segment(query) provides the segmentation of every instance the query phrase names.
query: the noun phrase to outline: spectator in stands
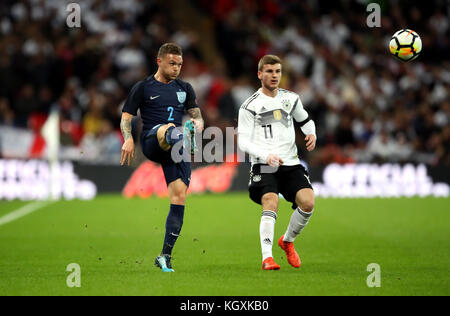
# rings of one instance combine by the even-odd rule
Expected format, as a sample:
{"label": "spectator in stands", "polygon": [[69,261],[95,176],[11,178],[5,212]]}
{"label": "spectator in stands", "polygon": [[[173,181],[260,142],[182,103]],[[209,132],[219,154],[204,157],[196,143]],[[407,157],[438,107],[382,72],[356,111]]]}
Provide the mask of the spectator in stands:
{"label": "spectator in stands", "polygon": [[1,97],[0,100],[0,125],[13,126],[15,121],[15,115],[10,106],[7,98]]}

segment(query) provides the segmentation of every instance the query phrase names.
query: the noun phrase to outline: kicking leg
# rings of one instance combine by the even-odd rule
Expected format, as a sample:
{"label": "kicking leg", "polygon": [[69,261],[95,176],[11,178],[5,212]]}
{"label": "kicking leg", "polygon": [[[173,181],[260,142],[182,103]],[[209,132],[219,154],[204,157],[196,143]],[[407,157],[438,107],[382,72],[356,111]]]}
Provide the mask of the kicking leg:
{"label": "kicking leg", "polygon": [[173,123],[166,124],[159,127],[156,133],[159,145],[164,151],[168,151],[177,143],[185,138],[185,142],[180,149],[180,154],[182,154],[183,148],[189,140],[190,144],[190,150],[191,154],[194,154],[196,150],[195,137],[195,129],[194,125],[192,121],[187,121],[184,127],[184,131],[179,130]]}
{"label": "kicking leg", "polygon": [[167,124],[166,124],[159,127],[156,134],[157,136],[158,142],[160,146],[164,151],[168,151],[174,144],[183,139],[183,133],[179,132],[176,128],[175,124],[171,123]]}

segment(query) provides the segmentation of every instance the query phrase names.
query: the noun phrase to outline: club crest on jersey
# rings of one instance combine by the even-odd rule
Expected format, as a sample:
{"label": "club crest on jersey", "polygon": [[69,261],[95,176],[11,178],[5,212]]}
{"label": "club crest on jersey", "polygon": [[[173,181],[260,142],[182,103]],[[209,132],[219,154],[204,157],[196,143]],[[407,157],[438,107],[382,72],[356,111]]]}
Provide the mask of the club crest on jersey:
{"label": "club crest on jersey", "polygon": [[276,120],[278,121],[282,119],[282,115],[280,110],[277,110],[273,112],[273,115],[275,119]]}
{"label": "club crest on jersey", "polygon": [[290,108],[291,104],[289,100],[282,100],[282,102],[281,102],[283,107],[286,111]]}
{"label": "club crest on jersey", "polygon": [[178,91],[177,94],[178,100],[180,103],[184,103],[186,99],[186,92],[182,91]]}

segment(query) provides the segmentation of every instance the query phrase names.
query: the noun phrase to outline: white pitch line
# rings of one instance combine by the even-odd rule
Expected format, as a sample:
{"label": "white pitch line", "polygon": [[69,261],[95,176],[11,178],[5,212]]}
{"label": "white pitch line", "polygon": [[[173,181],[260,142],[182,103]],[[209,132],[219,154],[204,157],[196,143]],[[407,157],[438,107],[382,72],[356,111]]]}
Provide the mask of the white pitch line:
{"label": "white pitch line", "polygon": [[4,216],[0,217],[0,226],[1,226],[8,223],[27,215],[40,209],[54,202],[46,201],[37,201],[28,204],[16,210],[9,213]]}

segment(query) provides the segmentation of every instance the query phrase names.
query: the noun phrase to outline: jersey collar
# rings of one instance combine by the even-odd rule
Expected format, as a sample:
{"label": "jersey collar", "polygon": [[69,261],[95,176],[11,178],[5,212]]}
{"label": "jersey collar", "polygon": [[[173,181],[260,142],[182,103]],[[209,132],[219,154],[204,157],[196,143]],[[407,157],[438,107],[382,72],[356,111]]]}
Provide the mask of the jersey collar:
{"label": "jersey collar", "polygon": [[259,88],[258,92],[263,96],[270,99],[274,99],[277,98],[280,93],[280,91],[277,87],[277,94],[273,97],[269,96],[264,93],[263,94],[262,88]]}

